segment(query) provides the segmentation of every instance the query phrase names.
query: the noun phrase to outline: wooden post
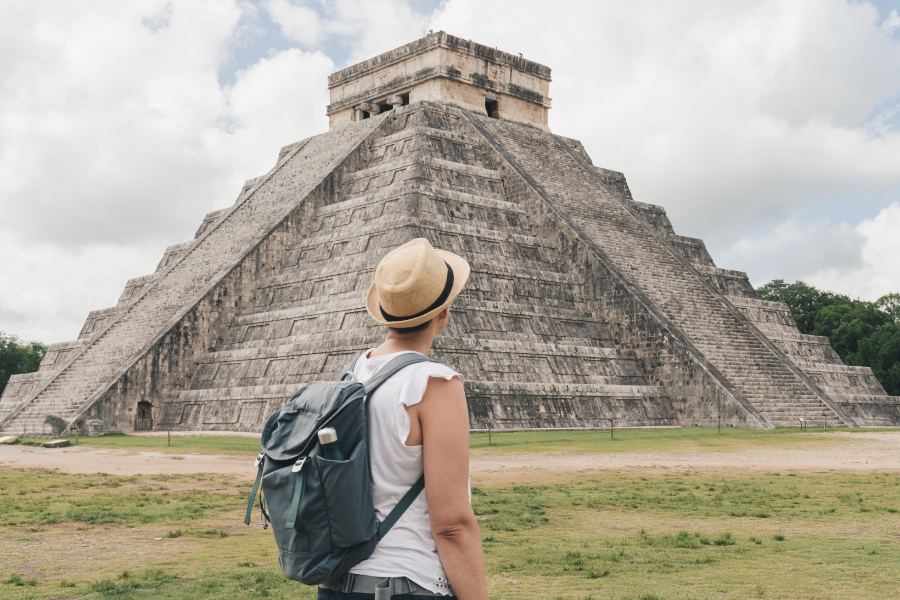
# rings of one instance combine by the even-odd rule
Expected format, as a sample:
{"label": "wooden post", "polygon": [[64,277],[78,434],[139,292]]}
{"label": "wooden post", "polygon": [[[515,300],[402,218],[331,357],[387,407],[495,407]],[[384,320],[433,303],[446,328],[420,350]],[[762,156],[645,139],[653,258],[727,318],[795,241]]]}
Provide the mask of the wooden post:
{"label": "wooden post", "polygon": [[167,446],[171,447],[171,431],[169,430],[167,430]]}
{"label": "wooden post", "polygon": [[718,394],[716,398],[717,402],[717,433],[721,435],[721,399]]}
{"label": "wooden post", "polygon": [[614,418],[609,418],[610,424],[610,430],[611,440],[614,440]]}
{"label": "wooden post", "polygon": [[489,445],[489,446],[492,445],[492,431],[491,427],[488,427]]}

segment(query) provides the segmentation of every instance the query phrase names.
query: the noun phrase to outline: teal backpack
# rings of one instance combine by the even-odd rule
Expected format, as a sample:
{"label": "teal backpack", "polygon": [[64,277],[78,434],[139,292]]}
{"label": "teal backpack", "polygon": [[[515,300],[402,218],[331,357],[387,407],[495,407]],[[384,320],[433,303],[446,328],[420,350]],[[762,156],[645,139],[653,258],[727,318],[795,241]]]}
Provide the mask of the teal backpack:
{"label": "teal backpack", "polygon": [[[414,483],[382,523],[377,521],[373,500],[369,447],[368,408],[367,397],[389,378],[408,365],[432,360],[418,353],[404,353],[390,361],[364,386],[351,376],[357,358],[343,370],[337,382],[316,381],[303,385],[282,408],[268,418],[261,435],[261,451],[256,459],[257,475],[248,501],[244,522],[249,525],[253,505],[261,485],[260,506],[266,524],[271,524],[279,550],[279,561],[285,576],[312,585],[337,580],[373,552],[377,544],[424,489],[424,476]],[[330,460],[323,455],[317,434],[325,426],[337,430],[340,453],[347,460]]]}

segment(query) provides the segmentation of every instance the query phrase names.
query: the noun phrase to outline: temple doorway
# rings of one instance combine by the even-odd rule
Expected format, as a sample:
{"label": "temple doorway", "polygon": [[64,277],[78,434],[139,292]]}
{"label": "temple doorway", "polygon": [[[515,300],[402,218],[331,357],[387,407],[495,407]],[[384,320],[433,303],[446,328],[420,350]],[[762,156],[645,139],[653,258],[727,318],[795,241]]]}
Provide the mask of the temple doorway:
{"label": "temple doorway", "polygon": [[152,406],[150,402],[144,401],[140,401],[137,406],[137,411],[135,419],[135,431],[151,431],[153,428],[152,413]]}

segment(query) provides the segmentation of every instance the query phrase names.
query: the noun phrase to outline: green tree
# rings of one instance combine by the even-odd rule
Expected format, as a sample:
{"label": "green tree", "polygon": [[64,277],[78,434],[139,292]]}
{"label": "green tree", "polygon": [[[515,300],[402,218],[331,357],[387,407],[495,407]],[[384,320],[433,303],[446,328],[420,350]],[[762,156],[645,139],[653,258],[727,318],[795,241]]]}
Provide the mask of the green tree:
{"label": "green tree", "polygon": [[46,346],[37,342],[22,342],[14,336],[0,332],[0,395],[5,387],[11,375],[36,371],[47,350]]}
{"label": "green tree", "polygon": [[859,351],[861,342],[874,334],[877,330],[891,321],[887,314],[877,308],[875,303],[848,299],[844,302],[829,304],[818,310],[814,316],[812,334],[827,336],[835,350],[847,363],[859,365],[863,363]]}
{"label": "green tree", "polygon": [[852,299],[844,295],[823,291],[803,282],[786,283],[782,280],[775,280],[757,289],[761,298],[786,303],[802,333],[826,336],[841,359],[848,364],[869,366],[889,394],[900,395],[900,293],[888,294],[873,302]]}
{"label": "green tree", "polygon": [[886,313],[894,323],[900,323],[900,293],[890,293],[878,299],[875,303],[878,309]]}
{"label": "green tree", "polygon": [[859,343],[859,353],[860,363],[871,367],[886,391],[894,395],[900,395],[900,322],[891,322],[881,327]]}
{"label": "green tree", "polygon": [[842,304],[851,301],[848,297],[819,290],[812,286],[800,281],[788,284],[782,280],[778,279],[760,287],[756,290],[762,299],[783,302],[788,305],[800,331],[809,334],[813,332],[816,316],[820,310],[827,306],[835,304]]}

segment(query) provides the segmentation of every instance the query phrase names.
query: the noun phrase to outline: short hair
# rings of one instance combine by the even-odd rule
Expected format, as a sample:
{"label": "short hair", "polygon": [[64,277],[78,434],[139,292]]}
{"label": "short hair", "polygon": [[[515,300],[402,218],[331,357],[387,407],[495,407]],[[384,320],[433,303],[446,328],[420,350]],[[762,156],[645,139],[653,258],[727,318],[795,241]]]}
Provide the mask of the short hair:
{"label": "short hair", "polygon": [[403,334],[406,333],[413,333],[423,331],[429,327],[433,320],[433,319],[424,322],[420,324],[408,327],[389,327],[390,330],[394,332]]}

